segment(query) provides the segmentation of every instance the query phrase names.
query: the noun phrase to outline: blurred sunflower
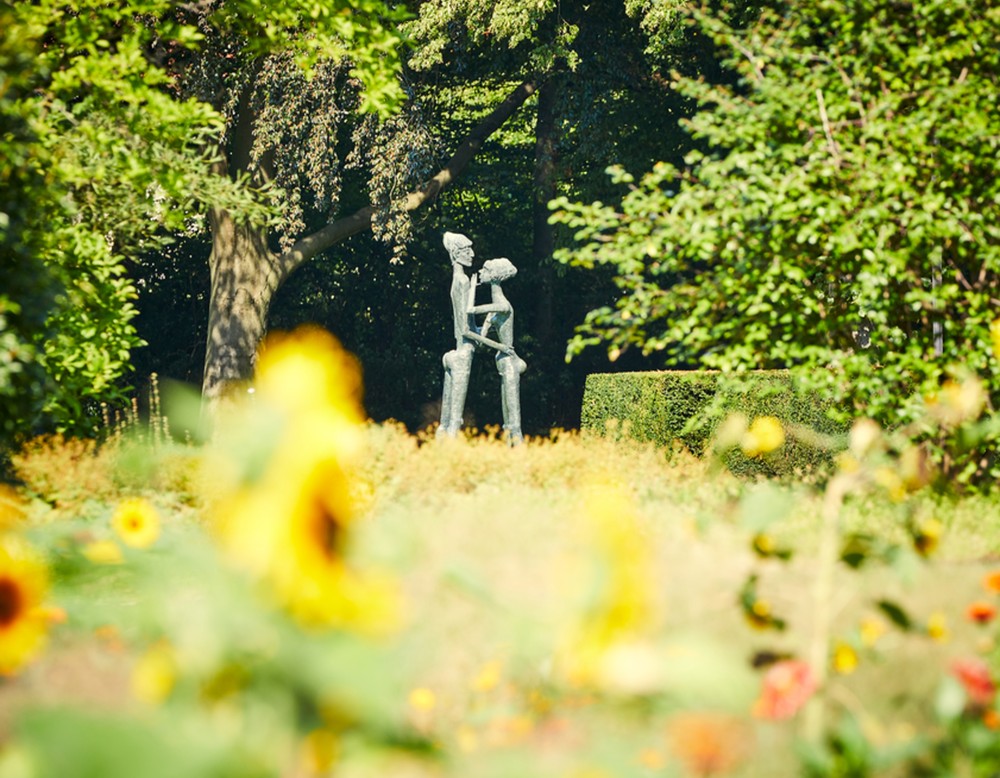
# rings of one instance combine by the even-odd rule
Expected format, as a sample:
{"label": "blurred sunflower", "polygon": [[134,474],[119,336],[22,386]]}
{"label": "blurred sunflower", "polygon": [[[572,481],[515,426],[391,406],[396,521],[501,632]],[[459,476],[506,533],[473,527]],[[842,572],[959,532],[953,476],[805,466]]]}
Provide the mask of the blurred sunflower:
{"label": "blurred sunflower", "polygon": [[925,630],[928,637],[937,642],[945,642],[950,639],[950,634],[947,617],[942,611],[936,611],[928,618]]}
{"label": "blurred sunflower", "polygon": [[132,498],[122,502],[115,511],[111,520],[112,526],[122,542],[131,547],[144,549],[153,545],[160,536],[160,520],[158,512],[150,502],[142,498]]}
{"label": "blurred sunflower", "polygon": [[[590,594],[571,627],[563,648],[565,670],[571,682],[624,691],[658,682],[659,665],[649,639],[659,622],[659,605],[654,595],[652,561],[648,543],[641,533],[632,498],[621,489],[611,484],[593,486],[586,496],[585,509],[589,532],[589,581],[573,583]],[[622,673],[624,664],[632,666],[628,672]]]}
{"label": "blurred sunflower", "polygon": [[944,531],[944,525],[938,520],[934,518],[927,518],[915,524],[911,529],[913,545],[918,554],[924,557],[929,557],[936,551],[940,544],[941,537]]}
{"label": "blurred sunflower", "polygon": [[753,420],[740,442],[740,446],[744,454],[748,457],[759,457],[770,453],[781,447],[785,441],[785,434],[783,426],[777,418],[772,416],[763,416]]}
{"label": "blurred sunflower", "polygon": [[316,625],[337,625],[377,631],[391,627],[396,621],[397,597],[393,583],[384,578],[352,569],[345,557],[356,512],[354,495],[358,492],[348,471],[361,450],[363,414],[360,403],[360,372],[355,359],[342,350],[333,336],[312,327],[290,334],[269,338],[259,357],[254,414],[276,414],[280,422],[260,466],[244,471],[252,474],[216,504],[216,527],[220,541],[236,562],[267,583],[280,604],[303,622]]}
{"label": "blurred sunflower", "polygon": [[23,519],[25,515],[25,511],[23,501],[16,491],[12,488],[4,484],[0,484],[0,531],[12,527]]}
{"label": "blurred sunflower", "polygon": [[121,549],[115,541],[108,539],[103,540],[96,540],[88,543],[83,547],[81,551],[84,557],[96,564],[121,564],[124,560]]}
{"label": "blurred sunflower", "polygon": [[173,649],[168,643],[158,643],[146,651],[136,662],[132,669],[131,682],[132,692],[137,699],[152,705],[160,704],[169,697],[176,683],[178,670],[176,657]]}
{"label": "blurred sunflower", "polygon": [[316,413],[337,415],[350,424],[359,424],[365,421],[361,403],[362,387],[360,367],[355,357],[344,350],[335,337],[320,328],[306,326],[289,333],[274,333],[267,338],[259,353],[254,384],[258,398],[293,415]]}
{"label": "blurred sunflower", "polygon": [[9,537],[0,537],[0,674],[13,674],[34,657],[44,644],[48,622],[47,611],[43,604],[48,588],[47,569],[28,547],[17,539]]}

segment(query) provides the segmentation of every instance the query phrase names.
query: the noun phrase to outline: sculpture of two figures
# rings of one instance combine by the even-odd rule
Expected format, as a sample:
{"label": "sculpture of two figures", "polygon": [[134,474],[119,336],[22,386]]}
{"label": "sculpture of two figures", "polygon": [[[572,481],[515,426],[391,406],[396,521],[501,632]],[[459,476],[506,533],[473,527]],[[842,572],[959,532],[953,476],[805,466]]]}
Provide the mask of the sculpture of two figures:
{"label": "sculpture of two figures", "polygon": [[[462,426],[464,409],[472,363],[477,346],[484,346],[496,350],[495,361],[500,380],[504,428],[511,446],[522,441],[519,387],[520,377],[527,365],[516,353],[514,347],[514,320],[513,309],[503,292],[501,284],[516,274],[516,267],[506,258],[488,259],[479,272],[469,277],[465,272],[475,258],[471,240],[463,235],[446,231],[443,243],[450,256],[453,270],[451,297],[456,347],[443,356],[444,376],[441,417],[438,435],[455,437]],[[490,283],[491,303],[476,305],[475,298],[477,285]],[[477,324],[476,316],[486,314],[481,324]]]}

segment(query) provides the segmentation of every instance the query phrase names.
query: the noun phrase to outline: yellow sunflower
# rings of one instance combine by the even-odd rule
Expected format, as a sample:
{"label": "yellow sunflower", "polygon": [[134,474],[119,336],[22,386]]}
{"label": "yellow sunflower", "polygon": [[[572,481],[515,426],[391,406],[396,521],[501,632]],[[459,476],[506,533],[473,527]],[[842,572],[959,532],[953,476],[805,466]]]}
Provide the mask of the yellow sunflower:
{"label": "yellow sunflower", "polygon": [[302,327],[291,333],[278,333],[270,335],[262,346],[256,367],[255,388],[259,399],[294,414],[322,411],[335,413],[354,423],[361,423],[364,419],[361,402],[361,372],[356,358],[342,348],[335,337],[318,327]]}
{"label": "yellow sunflower", "polygon": [[160,535],[160,520],[158,512],[147,500],[140,498],[134,498],[123,501],[118,507],[112,517],[112,525],[122,542],[129,546],[136,548],[147,548],[153,545]]}
{"label": "yellow sunflower", "polygon": [[653,594],[652,577],[652,562],[647,541],[643,536],[632,498],[625,490],[613,483],[598,483],[588,490],[584,509],[588,536],[587,560],[581,572],[591,580],[573,582],[573,586],[585,588],[590,593],[573,619],[563,643],[561,657],[565,674],[572,683],[616,688],[633,684],[634,678],[626,678],[621,671],[624,659],[643,675],[639,682],[653,681],[652,674],[643,674],[649,652],[646,640],[660,619],[659,604]]}
{"label": "yellow sunflower", "polygon": [[759,457],[770,453],[781,447],[785,441],[784,429],[780,421],[772,416],[764,416],[754,419],[740,443],[743,453],[748,457]]}
{"label": "yellow sunflower", "polygon": [[0,486],[0,531],[13,526],[24,519],[25,513],[23,502],[20,497],[14,489],[1,483]]}
{"label": "yellow sunflower", "polygon": [[44,645],[48,621],[47,612],[43,605],[48,586],[47,570],[44,565],[27,546],[15,539],[0,537],[0,674],[13,674],[36,655]]}
{"label": "yellow sunflower", "polygon": [[344,558],[355,516],[350,481],[337,457],[335,436],[324,434],[325,425],[319,423],[292,436],[288,445],[279,446],[268,471],[255,484],[245,487],[218,507],[216,525],[220,541],[237,563],[268,583],[279,602],[303,622],[375,630],[390,627],[395,622],[396,598],[394,586],[386,580],[350,569]]}
{"label": "yellow sunflower", "polygon": [[370,630],[385,629],[394,623],[397,600],[394,585],[383,578],[353,569],[344,558],[356,513],[355,496],[358,491],[349,470],[364,444],[360,370],[355,358],[343,350],[334,337],[317,328],[305,328],[269,337],[259,354],[252,412],[280,423],[268,431],[274,438],[259,465],[221,496],[213,513],[219,541],[235,562],[261,580],[279,603],[304,623]]}

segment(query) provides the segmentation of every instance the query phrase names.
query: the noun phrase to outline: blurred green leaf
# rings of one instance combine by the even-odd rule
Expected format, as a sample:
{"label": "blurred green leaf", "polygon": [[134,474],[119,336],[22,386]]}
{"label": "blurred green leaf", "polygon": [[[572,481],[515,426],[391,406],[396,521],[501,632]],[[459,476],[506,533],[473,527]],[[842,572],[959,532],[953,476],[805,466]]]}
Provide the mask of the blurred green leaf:
{"label": "blurred green leaf", "polygon": [[881,599],[876,602],[877,606],[888,619],[900,629],[904,631],[909,631],[913,629],[913,623],[910,617],[902,607],[895,603],[889,600]]}

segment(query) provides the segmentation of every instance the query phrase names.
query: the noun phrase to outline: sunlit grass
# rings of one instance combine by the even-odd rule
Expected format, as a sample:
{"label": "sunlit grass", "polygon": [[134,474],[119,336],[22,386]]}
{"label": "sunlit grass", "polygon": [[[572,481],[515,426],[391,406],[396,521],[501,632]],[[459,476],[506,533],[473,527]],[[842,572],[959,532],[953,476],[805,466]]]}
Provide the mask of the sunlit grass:
{"label": "sunlit grass", "polygon": [[[406,680],[396,703],[417,730],[450,752],[453,775],[563,774],[584,744],[607,743],[606,763],[629,765],[623,774],[652,775],[665,768],[693,775],[715,759],[733,776],[795,775],[795,727],[758,721],[750,715],[761,677],[751,662],[768,654],[802,656],[807,650],[817,605],[813,597],[821,495],[802,486],[742,483],[707,461],[643,444],[561,432],[509,449],[493,430],[455,441],[409,434],[392,424],[366,427],[365,455],[348,472],[359,511],[346,557],[353,564],[394,576],[402,599],[397,672]],[[7,730],[16,711],[34,703],[73,702],[115,710],[138,710],[131,673],[157,631],[157,611],[144,600],[146,569],[170,576],[157,583],[174,603],[200,603],[206,581],[196,561],[210,559],[211,535],[196,448],[165,449],[180,475],[144,491],[114,469],[121,460],[99,452],[82,470],[59,466],[61,455],[78,462],[77,447],[51,444],[35,451],[44,463],[21,459],[28,482],[27,536],[50,554],[54,602],[69,614],[65,623],[53,626],[49,650],[14,682],[0,685],[0,729]],[[828,696],[834,717],[846,710],[862,723],[871,742],[889,746],[935,725],[931,702],[950,659],[980,650],[987,633],[964,617],[967,604],[984,595],[981,583],[1000,547],[1000,506],[991,498],[948,499],[920,492],[900,503],[878,492],[848,500],[843,513],[844,532],[865,532],[903,548],[890,565],[871,560],[857,571],[838,566],[831,607],[833,636],[856,651],[857,669],[832,678]],[[586,522],[598,484],[611,484],[627,502],[651,572],[649,601],[659,620],[638,643],[623,643],[624,669],[602,687],[572,691],[557,659],[595,587],[602,587],[601,564]],[[89,543],[116,540],[113,517],[124,499],[146,498],[160,515],[162,532],[146,550],[123,546],[126,565],[94,563],[82,553]],[[782,631],[755,631],[738,603],[749,574],[756,573],[756,595],[788,626]],[[765,528],[772,548],[792,550],[791,559],[763,558],[754,551],[758,513],[787,503],[788,510]],[[943,528],[933,553],[921,556],[905,523],[933,517]],[[912,621],[906,633],[890,623],[877,600],[896,602]],[[70,481],[80,473],[99,486],[87,499],[52,499],[52,495],[78,494]],[[658,696],[616,699],[615,684],[655,688]],[[399,774],[442,774],[434,766],[407,761]],[[700,747],[678,744],[694,731]],[[344,775],[365,773],[352,761]],[[137,454],[132,469],[149,470]]]}

